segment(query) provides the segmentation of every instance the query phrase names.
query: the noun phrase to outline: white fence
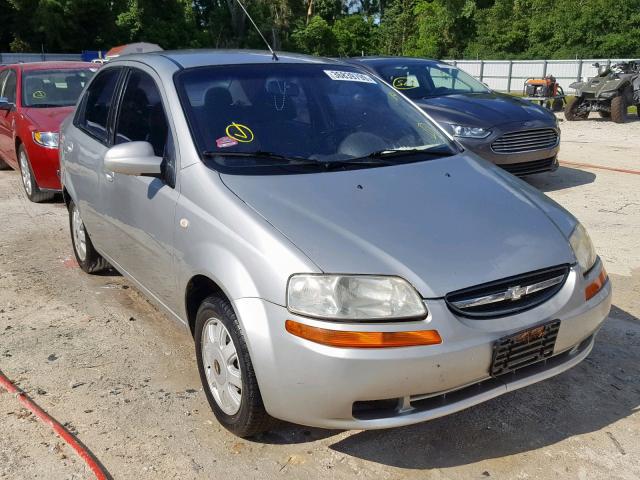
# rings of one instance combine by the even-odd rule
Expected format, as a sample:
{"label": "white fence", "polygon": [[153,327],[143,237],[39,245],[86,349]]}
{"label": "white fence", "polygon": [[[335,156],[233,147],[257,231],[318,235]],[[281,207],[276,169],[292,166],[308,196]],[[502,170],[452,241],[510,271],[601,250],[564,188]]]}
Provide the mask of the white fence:
{"label": "white fence", "polygon": [[46,61],[82,61],[82,54],[65,54],[45,53],[41,54],[37,53],[0,53],[0,64],[5,64],[24,63]]}
{"label": "white fence", "polygon": [[503,61],[497,60],[445,60],[449,63],[455,65],[485,83],[494,90],[512,92],[522,91],[525,80],[531,77],[541,78],[547,75],[553,75],[557,80],[566,93],[572,93],[572,89],[569,89],[569,84],[582,79],[586,79],[597,75],[597,69],[591,65],[597,62],[604,66],[628,60],[622,59],[579,59],[577,60],[507,60]]}

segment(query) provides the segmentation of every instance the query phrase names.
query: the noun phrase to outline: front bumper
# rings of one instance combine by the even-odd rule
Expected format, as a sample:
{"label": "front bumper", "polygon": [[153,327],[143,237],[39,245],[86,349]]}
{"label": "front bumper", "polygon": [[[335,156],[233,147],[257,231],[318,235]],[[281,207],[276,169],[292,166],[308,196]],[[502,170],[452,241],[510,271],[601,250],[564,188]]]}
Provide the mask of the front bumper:
{"label": "front bumper", "polygon": [[[584,287],[597,276],[596,267],[586,278],[573,267],[565,284],[552,299],[533,309],[510,317],[486,320],[474,320],[455,316],[442,299],[425,300],[430,313],[425,320],[392,324],[343,324],[318,321],[292,315],[283,307],[255,298],[237,299],[234,303],[245,332],[252,360],[266,409],[274,417],[300,424],[319,427],[345,429],[369,429],[395,427],[425,421],[455,412],[562,372],[583,360],[590,352],[595,334],[608,314],[611,302],[611,289],[609,281],[588,303],[584,299]],[[284,329],[287,318],[318,327],[337,329],[387,331],[437,329],[444,340],[442,344],[433,346],[380,349],[347,349],[324,346],[288,334]],[[560,319],[561,323],[552,358],[507,376],[491,378],[488,372],[491,361],[493,343],[500,338],[552,319]],[[373,405],[382,404],[384,408],[359,411],[357,407],[362,402]]]}
{"label": "front bumper", "polygon": [[[558,168],[557,158],[560,148],[560,131],[558,127],[552,124],[536,123],[530,126],[524,127],[522,122],[517,122],[491,127],[492,133],[486,139],[456,138],[465,148],[516,175],[525,175],[547,171],[552,171]],[[516,132],[526,130],[547,129],[545,128],[555,129],[558,135],[558,141],[556,145],[550,148],[539,149],[516,153],[496,153],[492,148],[493,142],[507,133]]]}

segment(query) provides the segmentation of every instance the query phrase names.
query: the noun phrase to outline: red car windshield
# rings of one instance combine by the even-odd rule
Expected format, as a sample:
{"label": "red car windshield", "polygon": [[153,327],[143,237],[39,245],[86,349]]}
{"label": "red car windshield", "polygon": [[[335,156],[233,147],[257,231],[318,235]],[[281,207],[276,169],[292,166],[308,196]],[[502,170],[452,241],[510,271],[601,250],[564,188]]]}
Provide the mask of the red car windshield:
{"label": "red car windshield", "polygon": [[84,87],[94,73],[95,69],[61,69],[59,70],[44,70],[24,71],[22,79],[22,103],[23,107],[38,108],[59,107],[76,105],[75,104]]}

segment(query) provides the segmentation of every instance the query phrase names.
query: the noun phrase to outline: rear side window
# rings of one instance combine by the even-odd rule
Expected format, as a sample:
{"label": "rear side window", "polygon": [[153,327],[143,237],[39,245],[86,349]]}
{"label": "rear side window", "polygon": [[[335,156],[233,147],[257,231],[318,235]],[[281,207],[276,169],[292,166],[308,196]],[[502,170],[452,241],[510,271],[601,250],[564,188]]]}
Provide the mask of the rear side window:
{"label": "rear side window", "polygon": [[91,84],[85,95],[82,107],[76,125],[100,141],[106,142],[108,137],[107,126],[110,111],[120,72],[120,69],[111,68],[98,73],[95,79]]}
{"label": "rear side window", "polygon": [[166,116],[162,104],[160,92],[153,79],[147,74],[138,70],[132,70],[123,94],[117,122],[115,143],[119,144],[134,141],[145,141],[151,143],[157,156],[163,156],[168,134],[168,126]]}

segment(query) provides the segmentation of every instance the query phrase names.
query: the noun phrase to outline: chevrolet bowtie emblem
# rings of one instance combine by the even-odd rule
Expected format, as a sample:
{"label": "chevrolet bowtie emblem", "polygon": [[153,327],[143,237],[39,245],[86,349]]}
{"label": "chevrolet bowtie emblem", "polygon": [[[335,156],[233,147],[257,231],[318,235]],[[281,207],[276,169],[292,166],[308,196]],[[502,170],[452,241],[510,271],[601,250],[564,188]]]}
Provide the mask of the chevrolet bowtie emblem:
{"label": "chevrolet bowtie emblem", "polygon": [[518,300],[527,293],[526,291],[526,287],[516,286],[512,287],[510,287],[506,290],[505,295],[505,299],[514,301]]}

